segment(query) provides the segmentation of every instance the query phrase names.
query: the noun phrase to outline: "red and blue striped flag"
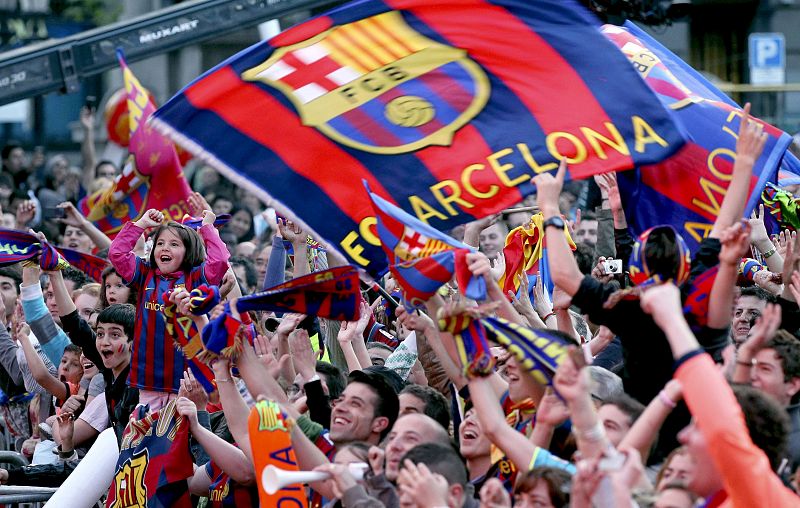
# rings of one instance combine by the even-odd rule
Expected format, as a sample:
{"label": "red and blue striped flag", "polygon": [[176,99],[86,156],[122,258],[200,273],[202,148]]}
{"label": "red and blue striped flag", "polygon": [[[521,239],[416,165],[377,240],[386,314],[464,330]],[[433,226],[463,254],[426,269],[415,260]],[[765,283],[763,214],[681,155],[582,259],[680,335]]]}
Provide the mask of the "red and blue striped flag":
{"label": "red and blue striped flag", "polygon": [[156,108],[148,93],[128,67],[122,53],[118,51],[118,57],[124,80],[129,114],[130,134],[129,150],[131,155],[123,168],[122,174],[118,176],[111,187],[99,190],[81,200],[78,205],[79,210],[105,233],[113,238],[125,223],[137,220],[147,209],[156,208],[173,220],[180,221],[188,211],[187,201],[191,191],[183,173],[175,147],[170,141],[145,123]]}
{"label": "red and blue striped flag", "polygon": [[374,192],[442,232],[513,205],[535,190],[531,180],[539,173],[555,171],[561,158],[568,158],[571,179],[656,163],[680,149],[685,139],[667,112],[621,54],[599,31],[599,20],[574,0],[356,0],[290,29],[227,60],[187,86],[151,117],[156,126],[183,146],[271,204],[283,215],[292,214],[355,264],[377,275],[387,266],[377,238],[369,232],[375,221],[369,199],[357,184],[365,179]]}
{"label": "red and blue striped flag", "polygon": [[[634,171],[619,173],[618,181],[629,226],[636,235],[656,225],[670,224],[680,232],[693,253],[710,232],[717,217],[731,178],[740,121],[742,114],[740,107],[688,65],[632,23],[628,22],[622,27],[608,25],[603,28],[604,34],[620,48],[663,104],[672,110],[676,119],[689,134],[689,142],[676,154],[660,163],[640,166]],[[745,212],[749,214],[757,203],[764,185],[773,178],[791,141],[789,134],[761,121],[768,136],[763,153],[755,165]]]}
{"label": "red and blue striped flag", "polygon": [[475,300],[486,300],[486,287],[484,279],[480,277],[474,277],[468,269],[465,257],[474,249],[448,236],[407,213],[374,193],[368,192],[373,203],[377,220],[377,235],[389,260],[389,269],[402,290],[404,304],[408,310],[421,306],[436,293],[439,288],[456,276],[460,291],[466,296]]}

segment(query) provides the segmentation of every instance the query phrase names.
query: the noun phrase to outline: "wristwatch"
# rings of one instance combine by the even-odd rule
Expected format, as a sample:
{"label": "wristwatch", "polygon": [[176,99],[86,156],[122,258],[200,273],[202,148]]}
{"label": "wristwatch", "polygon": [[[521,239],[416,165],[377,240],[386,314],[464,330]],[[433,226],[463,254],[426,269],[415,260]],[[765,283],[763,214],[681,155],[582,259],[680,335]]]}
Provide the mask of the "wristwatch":
{"label": "wristwatch", "polygon": [[556,215],[548,219],[543,222],[543,229],[547,229],[548,227],[553,226],[561,230],[563,230],[565,226],[565,222],[560,216]]}

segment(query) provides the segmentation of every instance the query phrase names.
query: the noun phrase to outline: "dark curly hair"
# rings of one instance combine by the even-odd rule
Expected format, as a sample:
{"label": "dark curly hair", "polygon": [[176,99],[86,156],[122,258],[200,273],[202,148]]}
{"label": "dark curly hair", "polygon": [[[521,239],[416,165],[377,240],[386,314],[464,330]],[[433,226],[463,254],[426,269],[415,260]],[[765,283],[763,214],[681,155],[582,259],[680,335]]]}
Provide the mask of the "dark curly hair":
{"label": "dark curly hair", "polygon": [[764,452],[769,460],[772,467],[775,471],[784,456],[790,427],[787,412],[774,399],[754,388],[744,385],[737,385],[732,388],[744,415],[750,437],[754,444]]}

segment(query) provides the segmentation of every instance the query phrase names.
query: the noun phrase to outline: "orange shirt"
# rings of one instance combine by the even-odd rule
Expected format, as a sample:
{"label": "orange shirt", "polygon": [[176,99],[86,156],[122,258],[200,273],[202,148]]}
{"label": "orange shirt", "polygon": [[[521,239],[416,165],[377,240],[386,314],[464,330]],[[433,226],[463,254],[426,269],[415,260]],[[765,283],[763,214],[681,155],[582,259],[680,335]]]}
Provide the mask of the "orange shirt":
{"label": "orange shirt", "polygon": [[795,508],[800,506],[800,498],[787,488],[773,471],[765,453],[752,443],[744,420],[744,416],[732,390],[708,354],[703,354],[691,358],[681,365],[675,375],[683,387],[683,396],[700,430],[705,437],[708,449],[716,466],[722,477],[727,498],[720,506],[724,508],[734,507],[739,508],[767,507],[774,508]]}

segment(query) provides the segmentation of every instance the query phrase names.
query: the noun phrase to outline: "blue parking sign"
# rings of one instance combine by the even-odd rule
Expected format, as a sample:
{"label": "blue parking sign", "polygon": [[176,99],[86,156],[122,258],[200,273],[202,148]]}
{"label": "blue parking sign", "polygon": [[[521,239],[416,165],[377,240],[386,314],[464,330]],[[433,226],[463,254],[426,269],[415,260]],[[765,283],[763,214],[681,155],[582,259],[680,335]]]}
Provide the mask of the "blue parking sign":
{"label": "blue parking sign", "polygon": [[750,83],[756,85],[768,85],[783,84],[785,80],[786,51],[785,38],[782,33],[751,33],[749,37],[749,53]]}

